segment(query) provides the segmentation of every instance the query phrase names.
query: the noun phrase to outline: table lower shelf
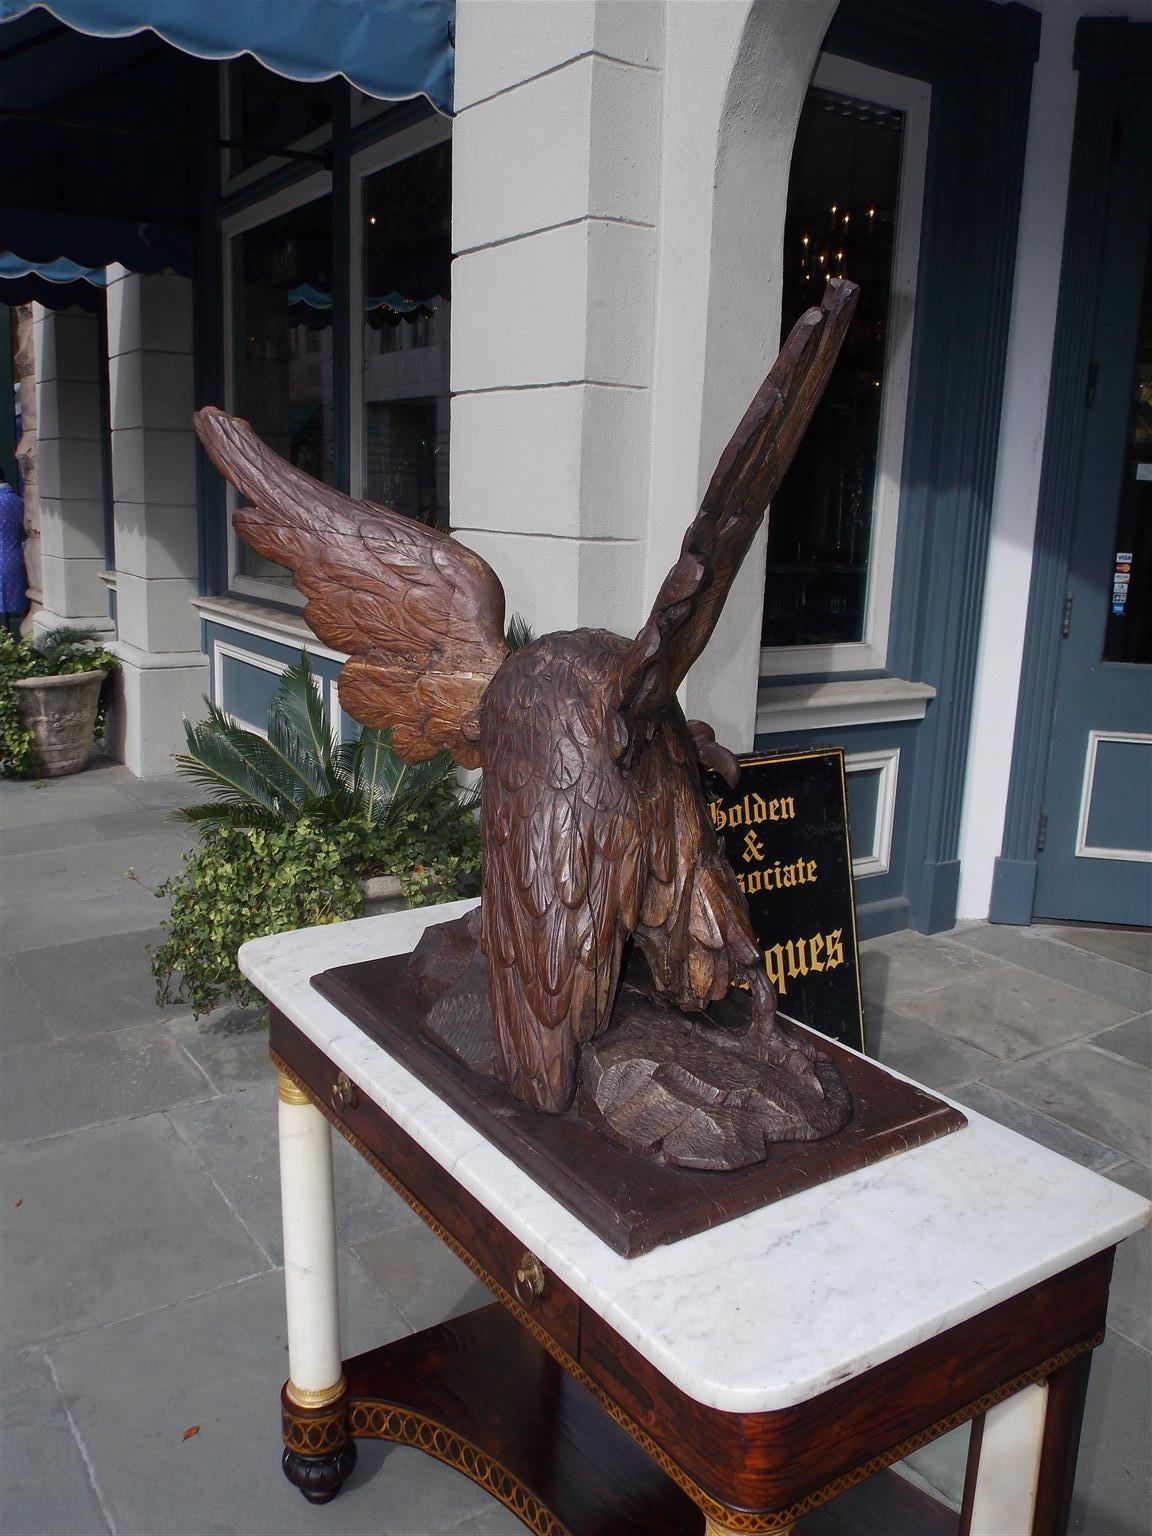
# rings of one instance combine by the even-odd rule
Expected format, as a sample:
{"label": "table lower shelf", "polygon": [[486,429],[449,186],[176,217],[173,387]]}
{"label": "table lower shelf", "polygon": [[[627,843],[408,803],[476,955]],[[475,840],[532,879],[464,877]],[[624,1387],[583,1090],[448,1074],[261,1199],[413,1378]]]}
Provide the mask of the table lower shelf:
{"label": "table lower shelf", "polygon": [[[605,1411],[498,1303],[356,1356],[344,1364],[348,1398],[326,1410],[304,1411],[284,1403],[285,1442],[299,1469],[318,1454],[331,1464],[346,1436],[409,1445],[457,1469],[502,1502],[540,1536],[702,1536],[706,1521],[694,1503]],[[890,1529],[915,1530],[925,1536],[953,1536],[957,1517],[890,1473],[871,1496]],[[867,1488],[853,1491],[852,1508],[818,1510],[795,1528],[797,1536],[845,1536],[870,1529]],[[351,1469],[348,1454],[330,1492]]]}

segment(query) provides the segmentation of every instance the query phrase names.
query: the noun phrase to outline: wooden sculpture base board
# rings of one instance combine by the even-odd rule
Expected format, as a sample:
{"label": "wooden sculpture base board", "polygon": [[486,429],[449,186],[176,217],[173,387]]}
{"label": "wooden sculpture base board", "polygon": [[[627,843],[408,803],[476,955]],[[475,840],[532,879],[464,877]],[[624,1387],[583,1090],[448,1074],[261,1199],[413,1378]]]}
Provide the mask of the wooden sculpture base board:
{"label": "wooden sculpture base board", "polygon": [[965,1116],[924,1090],[892,1077],[879,1067],[817,1034],[810,1037],[836,1064],[852,1094],[856,1111],[843,1131],[822,1141],[775,1144],[764,1163],[728,1172],[697,1171],[661,1166],[637,1157],[612,1142],[571,1111],[561,1116],[541,1114],[516,1099],[496,1080],[471,1072],[440,1049],[419,1028],[422,1007],[407,970],[407,955],[336,967],[313,977],[311,985],[523,1169],[615,1251],[630,1258],[713,1227],[811,1187],[952,1132],[966,1125]]}

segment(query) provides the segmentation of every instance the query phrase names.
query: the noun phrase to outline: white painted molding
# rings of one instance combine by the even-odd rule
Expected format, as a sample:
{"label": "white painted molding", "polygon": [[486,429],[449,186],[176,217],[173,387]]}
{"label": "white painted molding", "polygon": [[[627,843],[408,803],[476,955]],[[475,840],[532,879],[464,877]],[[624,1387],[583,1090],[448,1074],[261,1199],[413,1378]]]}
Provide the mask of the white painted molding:
{"label": "white painted molding", "polygon": [[301,615],[271,608],[267,605],[229,596],[192,598],[192,604],[204,621],[278,644],[306,649],[310,654],[342,664],[348,659],[347,654],[322,645],[316,638]]}
{"label": "white painted molding", "polygon": [[207,681],[208,657],[200,650],[176,652],[147,652],[120,638],[105,641],[106,646],[124,665],[137,671],[190,670],[203,670]]}
{"label": "white painted molding", "polygon": [[890,866],[899,770],[900,748],[891,748],[845,755],[845,770],[848,775],[879,770],[880,776],[877,788],[877,796],[872,844],[868,851],[855,853],[852,860],[854,878],[860,878],[888,873]]}
{"label": "white painted molding", "polygon": [[1152,863],[1152,849],[1130,849],[1089,845],[1087,840],[1098,748],[1101,742],[1143,745],[1152,749],[1152,735],[1132,732],[1092,730],[1088,734],[1088,738],[1074,852],[1076,857]]}
{"label": "white painted molding", "polygon": [[853,726],[922,719],[936,691],[932,685],[887,678],[783,685],[762,684],[758,695],[756,725],[757,733],[785,734],[799,731],[830,730]]}
{"label": "white painted molding", "polygon": [[[283,675],[290,663],[282,662],[222,641],[215,641],[212,656],[213,696],[218,706],[224,710],[224,660],[230,659],[277,676]],[[225,710],[231,719],[263,737],[267,737],[267,730],[255,722],[236,716],[230,711]]]}
{"label": "white painted molding", "polygon": [[329,728],[333,739],[338,745],[342,740],[342,733],[341,726],[342,714],[338,691],[339,677],[329,680],[327,687],[327,703]]}

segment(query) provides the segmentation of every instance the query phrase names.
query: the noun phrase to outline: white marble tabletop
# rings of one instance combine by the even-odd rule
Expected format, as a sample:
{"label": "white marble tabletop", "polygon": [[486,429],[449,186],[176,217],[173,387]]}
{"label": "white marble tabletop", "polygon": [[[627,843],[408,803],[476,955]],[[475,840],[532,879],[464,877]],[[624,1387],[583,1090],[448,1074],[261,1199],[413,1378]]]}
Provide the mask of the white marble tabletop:
{"label": "white marble tabletop", "polygon": [[680,1389],[707,1406],[744,1413],[792,1406],[922,1342],[1119,1241],[1147,1224],[1152,1207],[1133,1194],[964,1107],[968,1128],[638,1258],[623,1259],[310,986],[310,977],[330,967],[409,951],[428,923],[459,916],[474,903],[464,902],[304,930],[249,942],[239,953],[242,971],[265,996],[559,1277]]}

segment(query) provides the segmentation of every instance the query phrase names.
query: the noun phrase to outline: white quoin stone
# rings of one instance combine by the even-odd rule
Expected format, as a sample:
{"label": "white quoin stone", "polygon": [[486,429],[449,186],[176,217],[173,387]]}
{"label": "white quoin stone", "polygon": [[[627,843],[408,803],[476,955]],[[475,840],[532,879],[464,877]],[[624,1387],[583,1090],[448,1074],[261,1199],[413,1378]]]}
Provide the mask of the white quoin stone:
{"label": "white quoin stone", "polygon": [[[521,391],[494,391],[455,397],[452,408],[452,517],[455,528],[585,537],[641,538],[646,524],[648,462],[635,446],[646,441],[649,404],[644,390],[582,384]],[[506,451],[513,432],[521,433],[516,453]]]}
{"label": "white quoin stone", "polygon": [[604,628],[631,636],[638,627],[636,596],[640,577],[641,545],[631,541],[552,538],[471,530],[459,534],[461,541],[476,551],[498,572],[507,597],[507,613],[523,616],[537,636],[583,626]]}
{"label": "white quoin stone", "polygon": [[660,74],[590,55],[475,107],[468,116],[467,131],[454,140],[453,242],[457,252],[591,217],[616,219],[653,225],[657,214]]}
{"label": "white quoin stone", "polygon": [[649,228],[587,220],[459,256],[453,266],[452,381],[455,392],[588,381],[642,388],[648,384],[652,347],[652,294],[656,263],[655,238]]}
{"label": "white quoin stone", "polygon": [[591,52],[645,68],[659,65],[664,21],[664,0],[493,0],[458,0],[456,15],[455,107],[458,114],[487,98],[509,90]]}

